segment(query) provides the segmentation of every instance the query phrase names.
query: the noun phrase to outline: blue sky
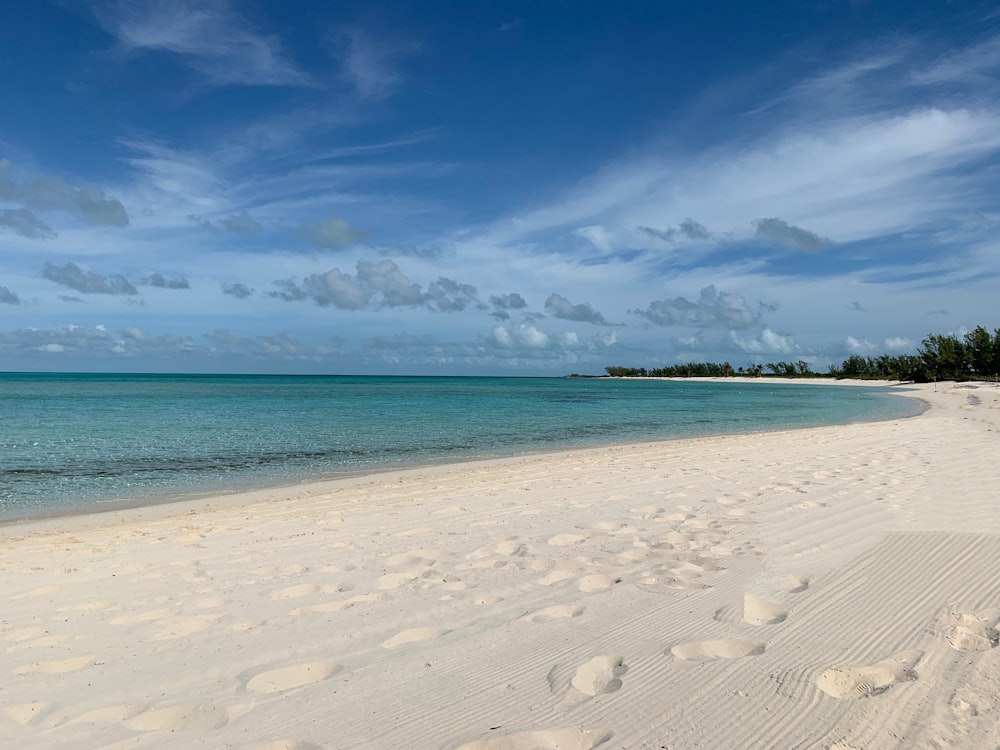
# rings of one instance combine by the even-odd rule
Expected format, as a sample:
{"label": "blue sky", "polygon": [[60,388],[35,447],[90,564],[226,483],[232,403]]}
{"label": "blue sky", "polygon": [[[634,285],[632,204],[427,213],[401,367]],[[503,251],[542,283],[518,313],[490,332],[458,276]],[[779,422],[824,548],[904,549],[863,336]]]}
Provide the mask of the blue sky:
{"label": "blue sky", "polygon": [[913,353],[925,335],[1000,325],[1000,13],[993,2],[490,2],[128,1],[40,0],[10,4],[0,34],[6,64],[0,70],[0,370],[508,374],[600,373],[607,364],[647,366],[692,361],[748,363],[803,359],[822,371],[852,354]]}

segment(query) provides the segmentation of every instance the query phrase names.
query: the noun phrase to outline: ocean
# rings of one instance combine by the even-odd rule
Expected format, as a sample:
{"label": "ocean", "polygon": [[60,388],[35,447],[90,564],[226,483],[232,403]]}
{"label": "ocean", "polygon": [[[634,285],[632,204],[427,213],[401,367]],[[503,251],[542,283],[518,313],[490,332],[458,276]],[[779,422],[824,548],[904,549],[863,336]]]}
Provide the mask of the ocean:
{"label": "ocean", "polygon": [[900,418],[918,412],[917,402],[889,395],[888,388],[788,384],[561,378],[279,376],[64,374],[0,374],[0,520],[109,508],[119,504],[163,501],[203,493],[221,493],[391,468],[590,446]]}

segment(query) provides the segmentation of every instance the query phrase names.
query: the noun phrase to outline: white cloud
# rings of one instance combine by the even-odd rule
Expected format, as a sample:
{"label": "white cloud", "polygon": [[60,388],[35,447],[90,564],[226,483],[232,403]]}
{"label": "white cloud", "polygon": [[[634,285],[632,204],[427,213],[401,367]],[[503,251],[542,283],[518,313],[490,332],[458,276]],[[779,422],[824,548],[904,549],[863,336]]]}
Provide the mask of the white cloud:
{"label": "white cloud", "polygon": [[209,81],[217,85],[233,84],[275,86],[300,86],[313,84],[311,79],[283,55],[280,43],[276,38],[256,33],[245,19],[236,12],[226,0],[130,0],[116,3],[98,16],[105,28],[116,36],[125,49],[139,51],[163,51],[178,55],[181,61],[203,74]]}
{"label": "white cloud", "polygon": [[355,90],[362,99],[379,100],[390,96],[406,77],[398,68],[401,61],[417,53],[420,48],[419,44],[411,40],[383,35],[378,36],[360,27],[350,27],[335,35],[335,50],[342,63],[342,76]]}
{"label": "white cloud", "polygon": [[701,327],[724,327],[736,329],[743,329],[756,325],[760,320],[760,313],[752,309],[744,297],[735,293],[719,292],[713,284],[702,289],[697,303],[682,297],[652,301],[645,310],[632,310],[633,313],[661,326],[686,325]]}
{"label": "white cloud", "polygon": [[877,351],[878,346],[872,342],[865,339],[859,339],[849,335],[846,340],[846,346],[849,351],[856,354],[872,354]]}
{"label": "white cloud", "polygon": [[735,332],[731,332],[731,341],[744,352],[758,354],[791,354],[799,349],[793,337],[777,333],[766,327],[756,338],[748,339],[739,337]]}
{"label": "white cloud", "polygon": [[904,337],[889,337],[884,340],[884,346],[891,351],[914,351],[916,347],[913,341]]}

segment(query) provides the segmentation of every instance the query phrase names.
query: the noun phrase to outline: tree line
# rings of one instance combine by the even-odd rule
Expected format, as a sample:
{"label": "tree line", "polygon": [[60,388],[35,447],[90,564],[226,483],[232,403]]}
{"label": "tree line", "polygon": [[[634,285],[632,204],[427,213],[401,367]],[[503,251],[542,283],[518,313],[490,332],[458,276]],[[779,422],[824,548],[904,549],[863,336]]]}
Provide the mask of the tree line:
{"label": "tree line", "polygon": [[931,334],[923,339],[917,354],[868,356],[852,355],[838,366],[830,366],[828,372],[822,375],[811,370],[809,364],[802,360],[791,362],[781,361],[735,368],[728,362],[718,363],[707,362],[670,365],[655,368],[610,366],[605,368],[606,375],[614,377],[726,377],[747,376],[814,377],[821,376],[858,379],[881,379],[922,382],[934,380],[962,380],[995,378],[1000,372],[1000,327],[992,333],[980,325],[960,338],[953,334]]}

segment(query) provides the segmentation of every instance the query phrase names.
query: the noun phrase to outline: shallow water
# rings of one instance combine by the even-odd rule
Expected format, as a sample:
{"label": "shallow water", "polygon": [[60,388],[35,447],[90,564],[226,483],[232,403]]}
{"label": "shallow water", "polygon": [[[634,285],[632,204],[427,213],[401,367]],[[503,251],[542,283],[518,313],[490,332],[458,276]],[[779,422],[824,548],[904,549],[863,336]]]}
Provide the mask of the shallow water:
{"label": "shallow water", "polygon": [[882,388],[783,384],[551,378],[104,375],[82,374],[1,374],[0,379],[0,519],[91,509],[107,503],[198,492],[221,492],[385,468],[585,446],[896,418],[915,413],[915,401],[891,396]]}

